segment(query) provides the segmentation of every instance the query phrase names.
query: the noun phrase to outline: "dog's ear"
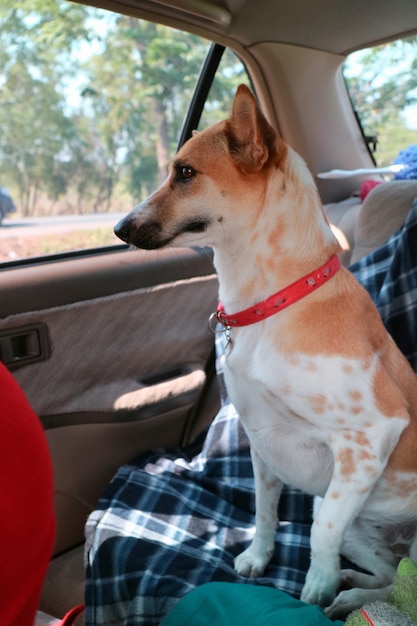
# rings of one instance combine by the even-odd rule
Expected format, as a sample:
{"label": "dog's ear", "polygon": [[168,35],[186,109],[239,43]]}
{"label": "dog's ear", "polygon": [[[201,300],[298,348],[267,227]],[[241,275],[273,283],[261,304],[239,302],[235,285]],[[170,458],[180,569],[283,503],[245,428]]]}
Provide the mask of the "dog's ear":
{"label": "dog's ear", "polygon": [[261,112],[251,91],[244,85],[240,85],[235,96],[231,117],[226,123],[226,134],[228,141],[230,154],[244,171],[259,171],[276,151],[276,134]]}

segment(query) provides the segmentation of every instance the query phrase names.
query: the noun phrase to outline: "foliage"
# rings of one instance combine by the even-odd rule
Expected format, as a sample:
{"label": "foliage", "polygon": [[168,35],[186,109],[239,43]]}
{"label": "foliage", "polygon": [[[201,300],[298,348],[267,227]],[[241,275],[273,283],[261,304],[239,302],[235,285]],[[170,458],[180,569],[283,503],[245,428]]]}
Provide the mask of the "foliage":
{"label": "foliage", "polygon": [[351,55],[345,67],[345,75],[349,93],[366,135],[377,136],[378,140],[377,156],[379,165],[389,165],[401,149],[417,141],[417,131],[407,129],[407,121],[404,117],[404,110],[417,103],[417,36],[374,47]]}
{"label": "foliage", "polygon": [[[16,193],[21,215],[110,210],[116,192],[124,195],[128,204],[143,198],[166,177],[168,160],[175,150],[181,126],[199,70],[210,43],[194,35],[179,32],[166,27],[60,0],[36,0],[20,1],[0,0],[0,183]],[[231,57],[225,67],[224,84],[216,90],[217,108],[225,112],[224,98],[231,96],[230,78],[242,73],[242,65],[236,66],[236,58]]]}

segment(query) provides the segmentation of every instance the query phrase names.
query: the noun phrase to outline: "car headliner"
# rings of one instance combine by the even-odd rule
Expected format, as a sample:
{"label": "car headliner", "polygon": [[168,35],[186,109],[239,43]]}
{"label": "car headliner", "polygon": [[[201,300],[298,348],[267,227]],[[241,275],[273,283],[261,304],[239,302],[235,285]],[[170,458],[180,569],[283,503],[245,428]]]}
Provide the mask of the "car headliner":
{"label": "car headliner", "polygon": [[83,0],[83,3],[162,22],[172,26],[184,27],[187,23],[190,29],[213,39],[235,41],[245,47],[261,42],[280,42],[344,55],[357,49],[417,33],[417,0],[214,0]]}

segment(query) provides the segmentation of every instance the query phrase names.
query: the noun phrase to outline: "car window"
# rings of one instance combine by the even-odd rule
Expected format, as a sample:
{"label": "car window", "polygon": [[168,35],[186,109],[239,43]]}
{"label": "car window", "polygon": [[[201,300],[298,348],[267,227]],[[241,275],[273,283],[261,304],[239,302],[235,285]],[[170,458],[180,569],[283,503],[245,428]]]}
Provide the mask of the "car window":
{"label": "car window", "polygon": [[390,166],[401,152],[417,144],[417,37],[414,36],[363,50],[351,54],[344,65],[344,75],[354,109],[378,166]]}
{"label": "car window", "polygon": [[250,80],[245,67],[239,58],[229,49],[225,49],[219,64],[218,70],[215,75],[208,97],[205,103],[198,128],[200,130],[229,116],[230,114],[235,93],[238,86],[243,83],[252,88]]}
{"label": "car window", "polygon": [[[175,152],[180,132],[199,73],[211,42],[191,34],[134,18],[61,0],[51,3],[28,0],[24,2],[0,0],[0,263],[47,255],[120,244],[113,234],[113,226],[119,218],[144,198],[165,179],[169,160]],[[245,81],[243,65],[229,49],[223,56],[206,104],[201,125],[206,125],[223,117],[229,112],[235,86]]]}

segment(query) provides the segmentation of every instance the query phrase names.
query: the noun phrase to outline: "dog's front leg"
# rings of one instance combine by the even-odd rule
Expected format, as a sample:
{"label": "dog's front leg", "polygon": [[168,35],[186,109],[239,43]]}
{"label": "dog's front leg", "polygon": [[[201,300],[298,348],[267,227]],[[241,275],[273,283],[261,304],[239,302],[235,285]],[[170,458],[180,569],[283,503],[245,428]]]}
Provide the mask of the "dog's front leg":
{"label": "dog's front leg", "polygon": [[373,488],[385,465],[387,459],[381,459],[375,450],[375,455],[371,449],[367,455],[367,472],[363,466],[364,462],[359,460],[355,463],[354,450],[336,447],[334,472],[326,493],[312,525],[310,541],[311,549],[311,561],[302,593],[301,598],[305,602],[322,606],[328,606],[333,601],[341,579],[340,564],[340,553],[345,532],[360,511]]}
{"label": "dog's front leg", "polygon": [[251,452],[255,483],[256,526],[255,535],[249,547],[235,559],[234,564],[237,573],[246,577],[256,577],[262,575],[274,552],[275,544],[275,535],[278,524],[277,508],[283,485],[281,481],[274,475],[251,446]]}
{"label": "dog's front leg", "polygon": [[344,486],[340,486],[337,480],[333,477],[325,497],[311,527],[310,543],[311,553],[311,561],[301,596],[301,600],[310,604],[316,604],[325,607],[332,603],[337,591],[340,581],[340,550],[345,530],[359,507],[356,496]]}

